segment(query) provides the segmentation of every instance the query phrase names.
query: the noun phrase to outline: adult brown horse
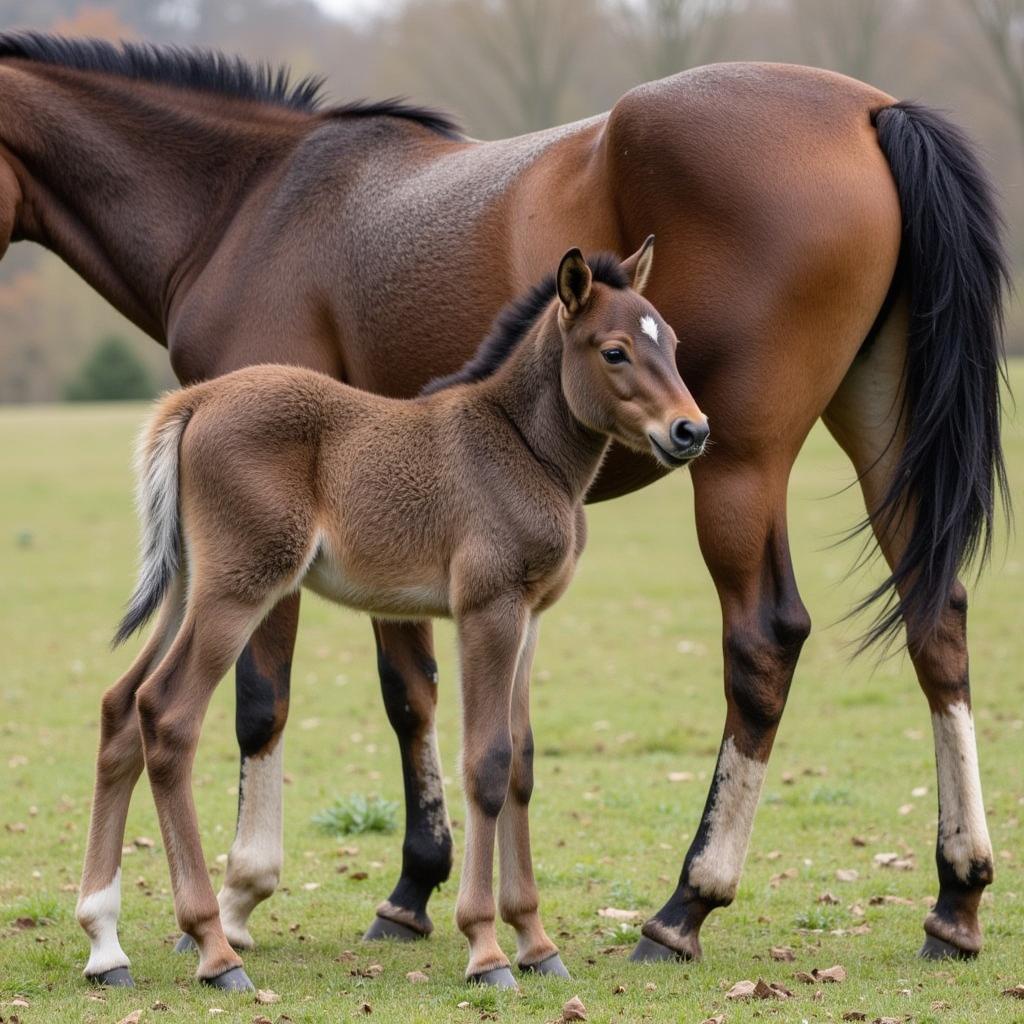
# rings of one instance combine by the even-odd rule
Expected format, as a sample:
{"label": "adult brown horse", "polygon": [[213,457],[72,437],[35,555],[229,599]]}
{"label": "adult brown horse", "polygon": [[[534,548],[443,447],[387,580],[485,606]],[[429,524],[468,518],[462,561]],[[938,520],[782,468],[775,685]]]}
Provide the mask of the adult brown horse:
{"label": "adult brown horse", "polygon": [[[677,364],[712,423],[717,447],[692,470],[699,541],[721,601],[727,711],[721,752],[705,809],[674,894],[644,927],[637,957],[696,957],[703,918],[734,897],[768,757],[809,621],[794,581],[786,533],[786,479],[808,431],[822,417],[851,459],[863,489],[871,526],[893,573],[876,595],[886,602],[872,638],[884,640],[906,624],[910,653],[933,717],[939,777],[938,902],[924,923],[928,956],[971,956],[982,946],[976,908],[993,872],[969,705],[965,592],[956,574],[987,541],[1003,467],[999,441],[1000,310],[1005,268],[991,189],[968,143],[945,118],[842,76],[788,65],[736,64],[697,69],[631,91],[606,115],[525,137],[488,143],[463,139],[444,116],[394,103],[317,109],[316,87],[215,55],[23,35],[0,36],[0,239],[33,239],[55,251],[127,316],[168,348],[178,378],[191,382],[260,361],[300,363],[385,395],[412,395],[432,376],[455,369],[473,350],[498,307],[545,271],[569,243],[626,253],[655,231],[661,252],[647,294],[681,335]],[[249,945],[248,914],[275,889],[281,864],[281,757],[298,602],[290,597],[267,618],[237,665],[237,730],[242,756],[239,822],[220,903],[227,934],[239,946]],[[427,896],[450,872],[451,848],[433,725],[437,681],[428,626],[375,624],[383,697],[401,749],[408,812],[401,878],[368,934],[427,935]],[[622,495],[662,475],[655,461],[616,449],[593,487],[591,501]]]}

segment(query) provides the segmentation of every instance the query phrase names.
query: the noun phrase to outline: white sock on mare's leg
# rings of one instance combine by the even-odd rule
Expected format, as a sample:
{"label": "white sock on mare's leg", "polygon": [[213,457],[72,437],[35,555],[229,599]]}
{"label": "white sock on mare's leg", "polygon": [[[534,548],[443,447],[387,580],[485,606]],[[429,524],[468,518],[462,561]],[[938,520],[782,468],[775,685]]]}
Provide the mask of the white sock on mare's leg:
{"label": "white sock on mare's leg", "polygon": [[715,795],[709,814],[709,826],[704,847],[691,861],[687,875],[687,882],[704,897],[718,901],[730,901],[734,898],[743,869],[756,812],[768,764],[740,753],[736,748],[733,736],[728,736],[722,744],[714,779]]}
{"label": "white sock on mare's leg", "polygon": [[963,882],[969,882],[974,864],[992,862],[992,851],[983,802],[973,719],[970,707],[964,702],[957,702],[932,715],[937,769],[939,800],[939,847],[942,855]]}
{"label": "white sock on mare's leg", "polygon": [[248,920],[254,908],[275,892],[283,864],[282,786],[283,776],[283,734],[278,739],[272,751],[264,757],[245,757],[240,780],[240,803],[237,832],[229,854],[224,885],[218,895],[222,927],[229,942],[236,948],[252,948],[254,941],[248,929]]}

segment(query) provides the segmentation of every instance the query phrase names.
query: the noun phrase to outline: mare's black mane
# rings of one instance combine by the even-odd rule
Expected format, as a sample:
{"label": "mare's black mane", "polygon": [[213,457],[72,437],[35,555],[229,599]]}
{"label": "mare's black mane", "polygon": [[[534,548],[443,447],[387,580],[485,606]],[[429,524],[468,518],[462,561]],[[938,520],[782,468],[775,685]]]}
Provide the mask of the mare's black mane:
{"label": "mare's black mane", "polygon": [[239,99],[247,99],[312,113],[321,112],[331,116],[385,116],[406,119],[445,136],[459,136],[459,128],[452,118],[443,112],[410,104],[397,98],[376,102],[363,100],[331,107],[324,107],[323,77],[309,74],[293,84],[289,67],[252,62],[214,50],[124,41],[114,44],[105,40],[72,38],[34,31],[0,32],[0,58],[16,58],[83,71],[93,71],[181,88],[217,93]]}
{"label": "mare's black mane", "polygon": [[[456,385],[478,381],[491,377],[509,357],[556,295],[556,275],[550,274],[522,295],[511,301],[499,312],[486,336],[470,360],[454,373],[431,380],[421,390],[421,395],[429,395]],[[620,258],[612,253],[599,253],[587,259],[594,281],[620,289],[629,288],[630,282],[622,268]]]}

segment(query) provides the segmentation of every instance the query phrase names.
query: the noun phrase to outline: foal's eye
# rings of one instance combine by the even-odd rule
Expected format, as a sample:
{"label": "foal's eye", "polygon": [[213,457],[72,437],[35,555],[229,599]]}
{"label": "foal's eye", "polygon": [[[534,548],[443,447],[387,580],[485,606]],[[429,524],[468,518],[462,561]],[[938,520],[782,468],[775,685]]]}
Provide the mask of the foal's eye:
{"label": "foal's eye", "polygon": [[601,354],[605,361],[612,365],[616,365],[628,362],[628,358],[625,351],[620,348],[609,348],[601,350]]}

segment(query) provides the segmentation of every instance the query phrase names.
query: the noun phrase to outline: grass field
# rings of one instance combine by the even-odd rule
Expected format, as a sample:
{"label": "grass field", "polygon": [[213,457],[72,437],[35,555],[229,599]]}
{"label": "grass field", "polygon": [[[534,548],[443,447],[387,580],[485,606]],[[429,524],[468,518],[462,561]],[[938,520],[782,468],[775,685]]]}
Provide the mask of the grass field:
{"label": "grass field", "polygon": [[[590,512],[591,541],[576,582],[545,621],[533,689],[538,755],[532,829],[543,914],[574,980],[527,979],[519,996],[469,989],[461,982],[467,947],[453,924],[454,878],[432,900],[435,936],[416,946],[362,946],[358,938],[398,875],[400,834],[330,839],[310,821],[339,794],[402,796],[396,748],[379,699],[367,620],[305,597],[286,754],[286,870],[282,889],[252,917],[259,948],[245,957],[256,985],[281,995],[273,1006],[202,989],[191,981],[193,960],[171,953],[175,929],[167,869],[148,786],[140,784],[126,834],[157,839],[153,849],[132,847],[125,858],[122,936],[139,987],[133,991],[95,992],[80,977],[88,946],[74,919],[75,890],[86,836],[100,693],[128,663],[131,651],[109,652],[108,641],[133,581],[136,536],[129,469],[131,442],[144,407],[15,408],[0,411],[0,620],[3,624],[0,745],[0,1020],[117,1022],[137,1008],[143,1021],[339,1021],[361,1018],[400,1022],[553,1021],[568,998],[579,994],[593,1022],[694,1022],[722,1013],[728,1021],[837,1021],[848,1011],[917,1022],[1024,1021],[1024,1004],[999,994],[1024,980],[1024,870],[1020,820],[1024,817],[1024,630],[1024,548],[999,542],[994,565],[973,595],[970,622],[975,705],[997,878],[982,906],[987,948],[975,963],[943,965],[916,960],[929,898],[934,896],[935,785],[929,715],[906,660],[849,662],[855,624],[835,624],[868,581],[843,579],[856,550],[829,545],[861,512],[850,469],[823,431],[815,431],[793,474],[790,513],[797,578],[816,627],[802,657],[772,763],[743,881],[735,905],[708,919],[702,964],[635,966],[626,961],[637,930],[597,915],[608,906],[649,914],[669,895],[705,798],[724,713],[717,603],[696,547],[686,475]],[[234,826],[237,756],[233,735],[233,687],[228,679],[215,697],[196,765],[196,795],[210,870],[220,875]],[[442,686],[440,733],[457,846],[461,843],[462,797],[456,773],[458,702],[450,626],[439,627]],[[786,1002],[729,1003],[724,993],[737,979],[787,983],[796,997]],[[848,980],[818,987],[795,982],[794,971],[844,965]],[[1012,481],[1024,479],[1024,430],[1013,424],[1007,436]],[[875,868],[874,855],[888,850],[912,856],[912,871]],[[795,963],[775,963],[768,954],[775,944],[794,948]],[[836,869],[856,869],[856,881],[838,881]],[[1016,390],[1024,393],[1024,366],[1015,366]],[[406,981],[410,970],[429,975],[426,984]]]}

